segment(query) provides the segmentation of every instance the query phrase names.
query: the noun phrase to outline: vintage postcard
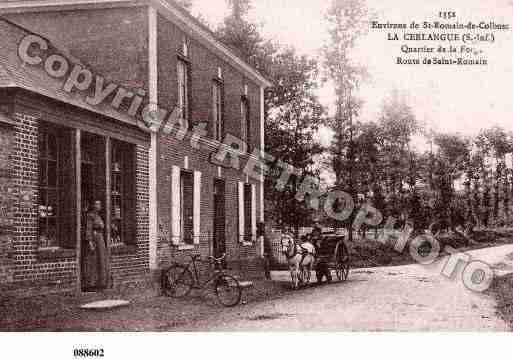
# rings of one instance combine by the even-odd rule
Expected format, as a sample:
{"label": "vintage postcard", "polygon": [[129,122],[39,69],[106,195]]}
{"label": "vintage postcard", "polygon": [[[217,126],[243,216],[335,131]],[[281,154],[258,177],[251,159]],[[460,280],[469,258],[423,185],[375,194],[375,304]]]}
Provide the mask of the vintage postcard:
{"label": "vintage postcard", "polygon": [[[79,332],[297,332],[511,332],[513,316],[513,99],[507,86],[513,82],[513,4],[509,1],[453,0],[447,1],[393,0],[1,0],[0,15],[0,332]],[[66,357],[117,357],[102,345],[80,345],[75,341]]]}

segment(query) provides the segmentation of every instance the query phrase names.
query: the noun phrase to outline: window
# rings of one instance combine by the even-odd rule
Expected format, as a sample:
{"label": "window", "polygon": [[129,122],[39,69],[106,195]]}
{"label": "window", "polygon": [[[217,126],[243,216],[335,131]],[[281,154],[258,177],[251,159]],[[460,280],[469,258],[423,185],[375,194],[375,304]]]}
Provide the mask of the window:
{"label": "window", "polygon": [[180,192],[181,200],[181,225],[182,241],[186,244],[193,244],[194,242],[193,234],[194,218],[193,208],[194,198],[194,178],[192,173],[183,171],[181,173],[180,184],[181,194]]}
{"label": "window", "polygon": [[244,95],[241,101],[241,130],[242,136],[241,140],[243,141],[244,145],[244,150],[250,153],[251,149],[250,147],[251,135],[251,130],[250,132],[251,127],[249,115],[249,103],[246,97]]}
{"label": "window", "polygon": [[239,182],[239,241],[244,242],[253,242],[256,238],[256,200],[255,191],[256,187],[254,185],[241,182]]}
{"label": "window", "polygon": [[55,125],[41,123],[39,131],[39,204],[38,208],[39,220],[39,244],[40,248],[57,247],[75,248],[74,224],[75,202],[74,196],[75,184],[74,161],[72,139],[72,131]]}
{"label": "window", "polygon": [[222,141],[224,136],[223,131],[224,131],[223,116],[223,87],[221,82],[214,80],[213,85],[213,136],[215,140]]}
{"label": "window", "polygon": [[245,184],[244,187],[244,224],[245,222],[244,229],[244,241],[248,242],[252,241],[252,186],[249,184]]}
{"label": "window", "polygon": [[180,51],[183,56],[188,57],[189,50],[189,46],[188,41],[186,37],[185,36],[182,40],[182,47]]}
{"label": "window", "polygon": [[136,168],[135,145],[120,141],[112,140],[111,185],[111,240],[113,245],[129,244],[136,244],[136,181]]}
{"label": "window", "polygon": [[194,172],[182,170],[177,166],[172,166],[171,185],[171,241],[175,246],[199,244],[201,216],[201,172],[195,171]]}
{"label": "window", "polygon": [[178,109],[179,109],[182,122],[182,125],[186,125],[189,119],[189,113],[190,109],[189,104],[189,66],[187,62],[183,60],[179,59],[177,65],[178,87]]}

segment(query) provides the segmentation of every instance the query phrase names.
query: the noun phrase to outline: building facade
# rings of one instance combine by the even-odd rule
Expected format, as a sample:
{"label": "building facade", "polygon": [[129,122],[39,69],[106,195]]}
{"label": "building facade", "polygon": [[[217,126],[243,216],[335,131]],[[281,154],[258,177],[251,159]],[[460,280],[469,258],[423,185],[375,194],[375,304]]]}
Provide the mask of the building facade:
{"label": "building facade", "polygon": [[[43,287],[82,290],[83,245],[85,214],[95,199],[105,204],[102,216],[106,224],[109,276],[114,284],[148,279],[171,262],[188,260],[190,253],[219,256],[226,252],[229,266],[257,270],[264,244],[257,238],[257,223],[263,221],[263,184],[260,177],[243,172],[245,163],[263,152],[263,93],[269,83],[222,44],[205,28],[172,1],[75,1],[59,0],[46,2],[16,1],[2,3],[0,25],[2,32],[0,60],[0,138],[2,145],[0,156],[1,213],[0,228],[0,288],[15,291],[39,290]],[[158,126],[151,128],[148,121],[160,113]]]}

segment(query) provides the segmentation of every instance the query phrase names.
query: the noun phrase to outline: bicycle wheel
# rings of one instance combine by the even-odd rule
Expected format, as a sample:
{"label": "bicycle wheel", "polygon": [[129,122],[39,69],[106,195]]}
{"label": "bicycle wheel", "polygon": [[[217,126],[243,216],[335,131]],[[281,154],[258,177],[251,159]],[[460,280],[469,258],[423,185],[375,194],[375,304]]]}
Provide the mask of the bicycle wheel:
{"label": "bicycle wheel", "polygon": [[165,273],[164,278],[163,289],[166,295],[174,298],[178,298],[186,296],[191,290],[194,282],[192,275],[190,271],[187,267],[179,265],[172,265]]}
{"label": "bicycle wheel", "polygon": [[222,275],[216,280],[215,287],[215,291],[219,302],[223,305],[227,307],[231,307],[236,306],[240,302],[242,291],[238,280],[231,276],[227,275]]}

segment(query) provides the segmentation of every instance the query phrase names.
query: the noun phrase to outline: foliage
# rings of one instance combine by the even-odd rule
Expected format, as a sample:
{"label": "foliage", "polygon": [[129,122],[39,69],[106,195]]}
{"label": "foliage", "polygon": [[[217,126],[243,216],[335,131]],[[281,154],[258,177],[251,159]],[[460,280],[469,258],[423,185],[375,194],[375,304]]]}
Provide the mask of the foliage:
{"label": "foliage", "polygon": [[[328,26],[329,39],[323,48],[324,66],[327,78],[334,84],[336,100],[336,115],[329,123],[335,135],[330,150],[332,157],[331,164],[336,177],[335,188],[349,193],[356,202],[357,196],[355,171],[357,166],[357,157],[358,146],[355,140],[355,133],[358,129],[355,125],[362,103],[357,97],[356,93],[362,80],[366,77],[366,70],[354,62],[351,55],[359,38],[368,27],[366,24],[368,11],[364,0],[332,0],[326,15]],[[355,216],[351,216],[346,222],[346,226],[351,226]],[[351,241],[353,231],[349,231]]]}
{"label": "foliage", "polygon": [[311,211],[306,202],[298,203],[295,198],[304,177],[308,175],[318,177],[319,173],[315,167],[314,157],[322,152],[321,146],[314,141],[315,133],[324,120],[323,109],[314,93],[319,73],[317,61],[307,56],[298,54],[294,48],[281,46],[263,38],[257,25],[247,20],[247,15],[252,6],[250,0],[228,0],[231,12],[216,31],[218,37],[229,46],[235,49],[241,57],[272,81],[273,87],[265,93],[265,105],[267,116],[265,124],[266,144],[266,152],[275,158],[294,167],[299,173],[292,177],[284,191],[275,189],[276,181],[283,170],[277,168],[277,162],[274,163],[275,176],[269,176],[266,181],[266,209],[271,217],[283,227],[296,228],[307,224]]}
{"label": "foliage", "polygon": [[189,11],[191,10],[192,6],[193,5],[192,0],[175,0],[176,3],[181,6],[185,9]]}

